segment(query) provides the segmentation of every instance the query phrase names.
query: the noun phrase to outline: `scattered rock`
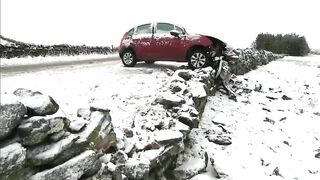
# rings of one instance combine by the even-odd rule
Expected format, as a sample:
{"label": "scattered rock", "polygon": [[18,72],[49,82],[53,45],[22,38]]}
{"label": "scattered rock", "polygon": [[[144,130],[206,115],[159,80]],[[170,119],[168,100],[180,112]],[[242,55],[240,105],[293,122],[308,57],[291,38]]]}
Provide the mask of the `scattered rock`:
{"label": "scattered rock", "polygon": [[232,142],[231,137],[224,135],[219,135],[209,134],[208,137],[209,142],[212,142],[219,145],[228,145],[232,144]]}
{"label": "scattered rock", "polygon": [[148,151],[146,150],[156,149],[160,149],[161,146],[159,146],[161,145],[155,142],[151,142],[153,143],[147,145],[143,150]]}
{"label": "scattered rock", "polygon": [[224,172],[223,171],[217,164],[213,164],[213,168],[212,166],[213,170],[213,176],[218,179],[227,179],[228,175]]}
{"label": "scattered rock", "polygon": [[156,102],[162,105],[167,109],[171,109],[173,107],[180,106],[186,102],[183,98],[177,95],[169,93],[165,93],[164,95],[164,93],[160,95],[156,100]]}
{"label": "scattered rock", "polygon": [[280,122],[286,120],[288,118],[286,117],[283,117],[279,120]]}
{"label": "scattered rock", "polygon": [[313,114],[317,116],[320,116],[320,112],[314,112]]}
{"label": "scattered rock", "polygon": [[263,107],[262,110],[264,110],[268,112],[270,112],[272,111],[268,109]]}
{"label": "scattered rock", "polygon": [[170,87],[171,91],[174,92],[179,92],[183,89],[181,87],[177,85],[174,85]]}
{"label": "scattered rock", "polygon": [[287,96],[288,95],[283,95],[282,98],[284,100],[291,100],[293,99]]}
{"label": "scattered rock", "polygon": [[65,128],[67,119],[63,117],[51,117],[33,116],[28,119],[24,120],[18,127],[18,133],[21,138],[23,146],[24,145],[29,146],[34,145],[40,143],[46,139],[49,135],[62,131]]}
{"label": "scattered rock", "polygon": [[22,88],[18,88],[20,89],[15,90],[13,94],[17,96],[22,103],[27,107],[27,115],[30,116],[40,116],[51,115],[57,112],[59,108],[59,106],[54,100],[52,97],[45,95],[44,96],[41,92],[35,91],[30,90]]}
{"label": "scattered rock", "polygon": [[1,97],[0,114],[0,141],[10,135],[13,130],[18,126],[21,120],[27,112],[27,110],[25,106],[20,102],[13,98],[7,97]]}
{"label": "scattered rock", "polygon": [[81,154],[60,165],[53,168],[38,173],[34,175],[29,179],[33,180],[37,180],[56,179],[80,179],[83,175],[87,175],[89,176],[93,174],[95,172],[99,170],[99,166],[97,166],[97,156],[95,152],[91,150],[87,150]]}
{"label": "scattered rock", "polygon": [[190,157],[189,159],[180,166],[174,169],[174,175],[176,179],[190,179],[196,175],[202,173],[200,172],[204,172],[206,168],[206,162],[204,157],[202,158],[194,158]]}
{"label": "scattered rock", "polygon": [[260,85],[255,85],[254,90],[254,91],[259,92],[261,92],[262,88],[262,84],[258,84]]}
{"label": "scattered rock", "polygon": [[126,128],[125,127],[124,132],[126,137],[129,138],[133,137],[133,131]]}
{"label": "scattered rock", "polygon": [[316,151],[315,158],[319,158],[320,160],[320,148],[317,150]]}
{"label": "scattered rock", "polygon": [[180,77],[187,81],[191,79],[192,75],[191,76],[192,72],[191,70],[178,70],[174,73],[176,74]]}
{"label": "scattered rock", "polygon": [[318,174],[320,172],[317,170],[312,170],[308,169],[308,172],[311,174]]}
{"label": "scattered rock", "polygon": [[274,175],[278,176],[283,177],[280,173],[279,168],[277,166],[273,171],[272,175]]}
{"label": "scattered rock", "polygon": [[266,117],[264,121],[264,122],[268,122],[272,124],[273,126],[275,123],[275,121],[267,117]]}
{"label": "scattered rock", "polygon": [[285,143],[286,145],[291,147],[291,146],[288,141],[283,141],[284,145]]}
{"label": "scattered rock", "polygon": [[6,179],[5,177],[17,171],[25,164],[26,160],[26,149],[19,144],[19,143],[16,143],[9,145],[0,149],[0,179],[2,179],[2,178]]}
{"label": "scattered rock", "polygon": [[269,96],[265,96],[269,99],[272,100],[277,100],[278,98],[273,97]]}

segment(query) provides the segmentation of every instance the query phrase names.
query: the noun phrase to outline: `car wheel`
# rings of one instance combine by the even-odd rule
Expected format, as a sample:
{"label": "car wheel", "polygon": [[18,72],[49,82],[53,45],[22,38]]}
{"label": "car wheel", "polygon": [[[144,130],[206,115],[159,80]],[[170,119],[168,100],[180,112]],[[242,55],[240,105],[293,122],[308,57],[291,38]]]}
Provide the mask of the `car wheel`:
{"label": "car wheel", "polygon": [[125,64],[123,65],[127,67],[131,67],[135,66],[136,62],[137,62],[136,59],[135,55],[132,50],[126,50],[123,55],[122,58],[122,63]]}
{"label": "car wheel", "polygon": [[154,61],[145,61],[146,64],[154,64]]}
{"label": "car wheel", "polygon": [[202,68],[208,66],[209,62],[208,57],[205,51],[201,49],[197,49],[195,50],[194,50],[189,54],[188,59],[188,64],[191,69],[195,69]]}

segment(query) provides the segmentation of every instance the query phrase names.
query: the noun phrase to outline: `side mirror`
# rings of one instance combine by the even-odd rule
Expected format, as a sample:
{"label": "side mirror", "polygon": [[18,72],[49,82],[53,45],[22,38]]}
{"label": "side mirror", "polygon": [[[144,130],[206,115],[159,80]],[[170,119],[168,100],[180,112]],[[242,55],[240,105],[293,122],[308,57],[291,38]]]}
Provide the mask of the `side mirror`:
{"label": "side mirror", "polygon": [[179,33],[180,34],[177,30],[172,30],[171,29],[170,34],[175,37],[179,37]]}

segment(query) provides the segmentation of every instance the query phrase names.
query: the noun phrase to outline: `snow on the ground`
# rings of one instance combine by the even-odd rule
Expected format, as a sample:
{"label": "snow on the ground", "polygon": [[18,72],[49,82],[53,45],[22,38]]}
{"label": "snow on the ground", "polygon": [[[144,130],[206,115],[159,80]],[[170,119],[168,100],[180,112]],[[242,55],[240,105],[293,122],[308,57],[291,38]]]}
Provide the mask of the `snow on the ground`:
{"label": "snow on the ground", "polygon": [[[200,123],[200,131],[203,133],[192,133],[197,142],[194,146],[193,151],[198,151],[200,146],[213,157],[216,167],[219,171],[229,175],[226,179],[233,179],[237,180],[250,179],[297,179],[320,180],[320,160],[315,158],[316,150],[320,148],[320,56],[309,56],[307,57],[287,57],[270,63],[246,74],[238,77],[250,86],[254,87],[261,84],[262,88],[261,92],[252,91],[252,92],[238,97],[238,101],[235,102],[219,92],[214,96],[209,98],[203,117]],[[227,130],[231,132],[232,144],[228,146],[223,146],[212,143],[207,140],[204,133],[209,130],[215,130],[218,128],[211,121],[225,123]],[[215,179],[212,170],[194,177],[193,179]],[[291,100],[282,100],[283,94],[293,99]],[[267,98],[266,96],[278,98],[274,100]],[[270,121],[266,120],[268,117]]]}
{"label": "snow on the ground", "polygon": [[[262,87],[261,92],[253,91],[238,97],[239,101],[235,102],[219,92],[215,96],[210,97],[198,129],[190,133],[195,140],[194,149],[195,153],[199,153],[199,149],[205,149],[213,159],[217,170],[224,172],[231,179],[320,179],[320,160],[315,158],[315,150],[320,149],[320,56],[310,56],[306,57],[287,57],[281,60],[274,61],[238,78],[253,88],[260,83]],[[1,97],[5,94],[11,94],[16,88],[25,88],[42,92],[53,97],[60,106],[60,113],[65,115],[71,119],[76,116],[77,109],[95,104],[103,105],[111,110],[112,121],[115,127],[127,128],[131,127],[132,119],[140,110],[144,109],[146,104],[154,99],[158,89],[162,87],[168,77],[166,68],[177,69],[183,63],[158,63],[151,65],[141,63],[132,68],[123,67],[120,61],[74,66],[69,66],[9,76],[1,76]],[[222,146],[209,142],[203,133],[209,130],[220,131],[211,121],[227,124],[226,129],[231,132],[232,144],[228,146]],[[192,179],[213,179],[214,172],[212,168],[205,173],[196,176]],[[293,100],[282,100],[283,95],[289,96]],[[266,96],[278,99],[272,100]],[[265,121],[267,117],[270,121]]]}
{"label": "snow on the ground", "polygon": [[59,56],[53,56],[41,57],[43,56],[33,57],[29,56],[20,58],[13,58],[7,59],[5,58],[1,58],[0,63],[1,67],[5,67],[17,65],[25,65],[42,64],[46,64],[58,62],[64,61],[62,62],[71,61],[78,61],[92,59],[110,58],[114,58],[120,56],[117,54],[110,54],[106,55],[98,54],[91,54],[89,55],[85,55],[69,56],[65,55]]}
{"label": "snow on the ground", "polygon": [[[168,76],[167,69],[176,69],[185,63],[179,63],[159,62],[150,65],[143,63],[139,63],[133,68],[124,67],[120,59],[115,61],[87,64],[88,65],[75,65],[48,69],[39,71],[23,73],[8,76],[1,74],[1,97],[4,94],[10,94],[18,88],[24,88],[42,92],[51,96],[60,106],[58,113],[66,116],[72,120],[76,115],[78,108],[86,108],[93,104],[102,107],[109,108],[113,123],[115,127],[120,127],[127,128],[131,126],[133,118],[138,111],[144,108],[147,103],[155,98],[154,96],[159,88],[165,83]],[[93,58],[85,56],[80,58]],[[50,57],[48,61],[52,61]]]}

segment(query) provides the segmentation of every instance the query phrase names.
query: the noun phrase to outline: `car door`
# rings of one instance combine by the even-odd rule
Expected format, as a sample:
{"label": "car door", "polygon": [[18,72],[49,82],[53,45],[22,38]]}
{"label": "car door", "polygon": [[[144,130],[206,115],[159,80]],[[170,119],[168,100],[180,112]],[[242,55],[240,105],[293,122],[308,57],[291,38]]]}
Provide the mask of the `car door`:
{"label": "car door", "polygon": [[136,55],[137,60],[147,60],[153,57],[151,55],[151,44],[153,36],[153,27],[151,23],[148,24],[141,25],[137,27],[136,27],[134,32],[132,36],[132,42],[131,46],[134,50]]}
{"label": "car door", "polygon": [[155,26],[154,39],[152,44],[154,52],[154,56],[156,56],[156,60],[177,61],[184,60],[182,59],[181,59],[183,52],[183,48],[182,44],[183,38],[180,37],[176,37],[170,34],[170,31],[175,29],[175,25],[168,23],[156,23]]}

